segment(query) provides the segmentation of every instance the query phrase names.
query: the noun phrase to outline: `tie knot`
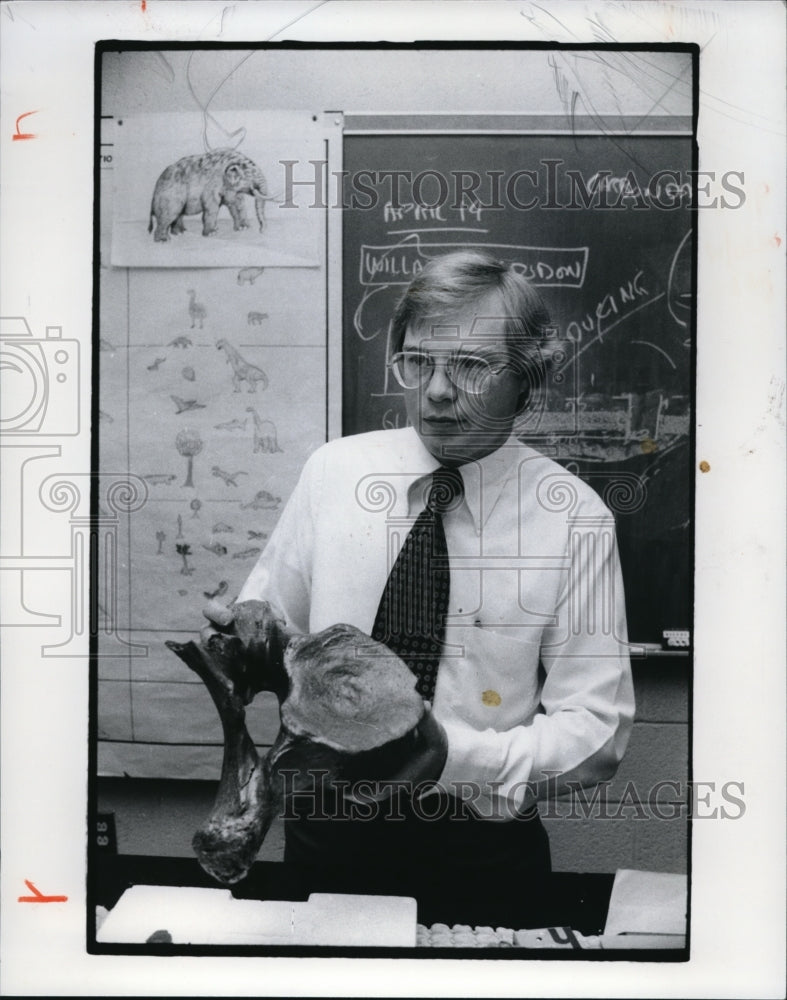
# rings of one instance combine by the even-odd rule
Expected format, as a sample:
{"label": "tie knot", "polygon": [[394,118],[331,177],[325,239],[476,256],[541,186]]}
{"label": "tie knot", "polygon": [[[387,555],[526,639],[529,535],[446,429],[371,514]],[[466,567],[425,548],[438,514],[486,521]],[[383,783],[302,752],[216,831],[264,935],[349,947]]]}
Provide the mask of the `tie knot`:
{"label": "tie knot", "polygon": [[431,486],[427,502],[427,507],[434,512],[442,513],[456,508],[461,502],[464,490],[462,477],[458,469],[441,466],[433,473]]}

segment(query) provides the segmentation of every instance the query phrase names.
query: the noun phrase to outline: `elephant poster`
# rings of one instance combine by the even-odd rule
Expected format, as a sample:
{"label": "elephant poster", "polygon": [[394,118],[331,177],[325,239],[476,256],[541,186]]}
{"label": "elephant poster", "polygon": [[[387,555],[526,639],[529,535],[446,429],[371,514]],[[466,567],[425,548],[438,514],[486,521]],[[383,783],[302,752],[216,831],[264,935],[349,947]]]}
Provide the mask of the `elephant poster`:
{"label": "elephant poster", "polygon": [[113,141],[102,143],[102,160],[113,166],[115,182],[111,265],[123,267],[317,267],[324,224],[324,206],[315,203],[314,186],[301,182],[301,174],[313,178],[315,169],[312,162],[324,159],[321,119],[308,113],[280,111],[223,111],[220,122],[198,113],[149,114],[112,119],[107,133]]}

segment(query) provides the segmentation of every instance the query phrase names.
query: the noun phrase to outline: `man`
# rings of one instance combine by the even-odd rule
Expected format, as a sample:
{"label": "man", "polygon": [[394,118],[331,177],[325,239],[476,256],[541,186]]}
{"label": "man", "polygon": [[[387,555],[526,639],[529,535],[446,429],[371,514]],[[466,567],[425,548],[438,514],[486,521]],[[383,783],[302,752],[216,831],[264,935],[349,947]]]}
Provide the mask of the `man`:
{"label": "man", "polygon": [[[542,346],[548,316],[536,291],[512,267],[480,251],[462,251],[434,258],[408,288],[393,318],[391,367],[402,389],[410,427],[347,437],[324,445],[311,456],[271,538],[238,598],[269,600],[296,631],[313,632],[344,621],[388,643],[411,664],[430,709],[424,726],[431,739],[429,759],[414,761],[408,778],[435,778],[435,788],[407,786],[373,809],[351,811],[329,798],[334,821],[315,816],[314,800],[286,823],[286,860],[309,874],[310,887],[408,893],[437,902],[452,896],[461,919],[476,923],[522,920],[545,886],[550,869],[549,846],[534,803],[570,780],[588,786],[612,775],[625,751],[634,711],[622,587],[612,516],[594,492],[564,469],[511,436],[514,423],[544,375]],[[427,628],[439,660],[425,667],[412,652],[396,607],[407,603],[412,570],[399,574],[398,597],[390,590],[395,564],[419,515],[434,525],[439,514],[448,555],[447,605]],[[432,496],[448,481],[452,500],[431,513]],[[427,590],[438,569],[428,568]],[[424,626],[409,620],[410,633]]]}

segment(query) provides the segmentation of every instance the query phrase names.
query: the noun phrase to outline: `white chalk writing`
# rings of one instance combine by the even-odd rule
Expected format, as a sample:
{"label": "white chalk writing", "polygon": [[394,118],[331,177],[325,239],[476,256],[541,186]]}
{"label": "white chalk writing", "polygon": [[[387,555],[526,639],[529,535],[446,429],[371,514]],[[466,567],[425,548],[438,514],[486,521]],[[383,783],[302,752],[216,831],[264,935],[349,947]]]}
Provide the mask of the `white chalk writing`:
{"label": "white chalk writing", "polygon": [[594,308],[578,321],[574,320],[568,323],[565,333],[568,339],[577,343],[581,342],[585,334],[593,334],[599,338],[603,337],[608,320],[613,316],[618,320],[631,311],[626,308],[630,303],[638,303],[639,299],[646,297],[649,293],[642,283],[643,279],[643,270],[638,270],[634,277],[614,290],[605,294],[596,304]]}

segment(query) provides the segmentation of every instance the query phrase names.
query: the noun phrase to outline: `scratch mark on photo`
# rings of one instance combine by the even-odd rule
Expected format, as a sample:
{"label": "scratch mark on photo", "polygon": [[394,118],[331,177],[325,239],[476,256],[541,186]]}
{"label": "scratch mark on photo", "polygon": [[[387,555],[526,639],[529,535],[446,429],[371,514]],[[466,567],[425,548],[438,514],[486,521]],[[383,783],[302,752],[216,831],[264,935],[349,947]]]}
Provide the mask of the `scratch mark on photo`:
{"label": "scratch mark on photo", "polygon": [[651,342],[642,340],[632,340],[631,343],[647,346],[660,353],[668,362],[674,370],[677,370],[677,366],[667,352],[662,349],[662,348]]}
{"label": "scratch mark on photo", "polygon": [[305,18],[309,16],[321,7],[325,6],[328,0],[320,0],[315,6],[299,15],[277,30],[267,38],[267,42],[273,40],[277,35],[291,27]]}

